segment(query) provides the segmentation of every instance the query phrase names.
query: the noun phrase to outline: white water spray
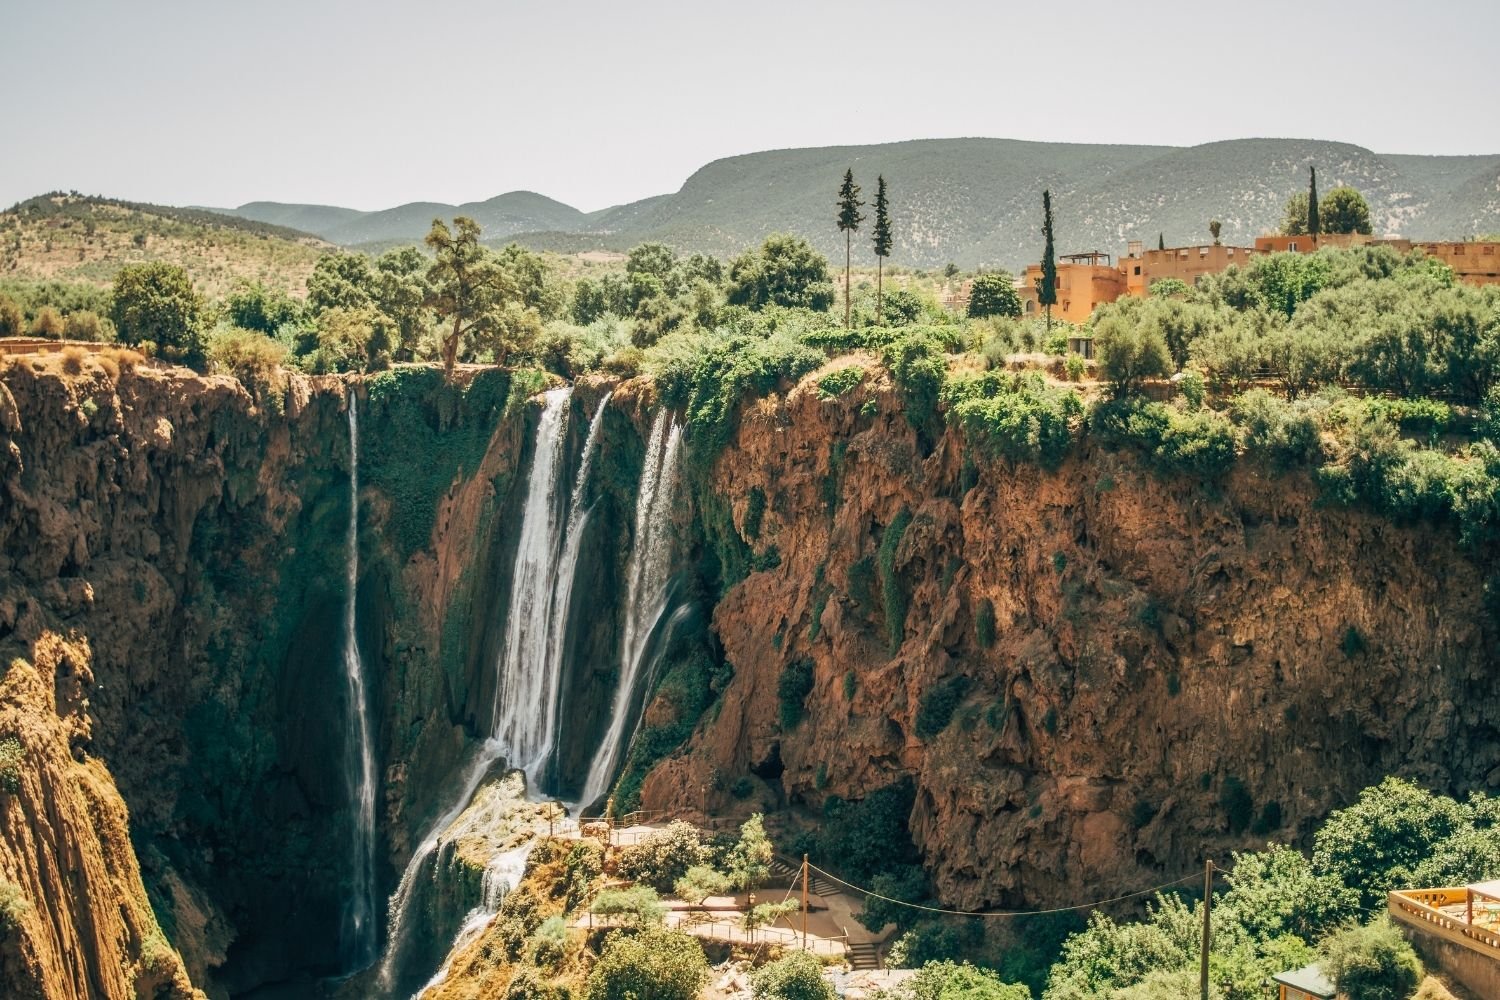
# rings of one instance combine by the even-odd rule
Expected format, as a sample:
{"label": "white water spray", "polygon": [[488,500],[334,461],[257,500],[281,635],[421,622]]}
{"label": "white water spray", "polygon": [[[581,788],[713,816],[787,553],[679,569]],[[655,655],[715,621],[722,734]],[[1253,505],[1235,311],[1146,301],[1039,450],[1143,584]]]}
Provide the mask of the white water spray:
{"label": "white water spray", "polygon": [[[531,786],[555,746],[562,649],[583,518],[582,499],[605,405],[601,404],[591,423],[565,529],[558,512],[557,492],[562,474],[567,412],[572,389],[556,389],[545,393],[523,508],[521,533],[512,570],[505,639],[496,662],[496,685],[491,734],[468,764],[455,802],[437,821],[415,851],[390,902],[390,934],[379,972],[379,988],[388,994],[393,988],[412,917],[408,910],[422,877],[435,878],[442,865],[445,846],[475,831],[475,812],[465,816],[476,793],[502,756],[510,766],[523,769]],[[463,922],[468,933],[476,933],[499,906],[499,895],[486,889],[484,901]],[[508,854],[496,859],[495,866],[513,865],[515,857]],[[516,881],[498,870],[493,885]]]}
{"label": "white water spray", "polygon": [[511,593],[504,645],[497,665],[492,735],[503,746],[509,765],[523,769],[531,782],[550,749],[556,719],[557,679],[549,669],[548,644],[563,522],[555,497],[561,472],[567,409],[571,388],[549,390],[537,430],[536,447],[527,487],[520,539],[511,576]]}
{"label": "white water spray", "polygon": [[351,889],[344,916],[343,947],[348,967],[354,971],[371,965],[377,957],[378,928],[376,924],[375,881],[375,839],[376,764],[371,735],[370,710],[364,669],[358,645],[357,620],[357,590],[359,574],[359,443],[357,398],[351,389],[347,401],[350,454],[350,510],[347,534],[346,589],[343,629],[343,661],[348,703],[345,745],[345,776],[354,810],[354,835],[351,853],[353,872]]}
{"label": "white water spray", "polygon": [[569,506],[562,551],[558,563],[548,626],[545,673],[553,689],[553,694],[544,707],[544,742],[537,759],[528,771],[528,781],[535,779],[535,772],[543,766],[556,746],[560,687],[575,573],[588,513],[584,502],[604,412],[612,396],[612,391],[602,398],[590,422]]}
{"label": "white water spray", "polygon": [[581,801],[584,805],[594,802],[606,791],[617,766],[621,745],[632,708],[649,641],[667,607],[673,536],[671,523],[676,485],[676,467],[681,445],[681,429],[663,408],[655,418],[645,458],[637,501],[634,539],[627,569],[627,596],[618,685],[612,702],[609,726],[591,762]]}

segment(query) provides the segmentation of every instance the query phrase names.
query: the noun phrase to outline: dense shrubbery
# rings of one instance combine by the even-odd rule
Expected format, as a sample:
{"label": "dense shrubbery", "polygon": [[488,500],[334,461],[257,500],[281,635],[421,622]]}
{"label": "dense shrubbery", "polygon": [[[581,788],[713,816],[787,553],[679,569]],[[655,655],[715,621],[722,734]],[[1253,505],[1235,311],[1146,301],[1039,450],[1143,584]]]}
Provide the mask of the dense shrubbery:
{"label": "dense shrubbery", "polygon": [[778,681],[779,717],[783,729],[791,729],[798,725],[803,717],[805,700],[814,688],[814,666],[811,660],[804,658],[793,661],[783,668]]}
{"label": "dense shrubbery", "polygon": [[[1421,974],[1410,949],[1381,916],[1364,928],[1356,924],[1380,905],[1393,887],[1462,884],[1500,875],[1500,799],[1477,794],[1462,804],[1393,778],[1364,791],[1354,805],[1332,814],[1316,834],[1313,858],[1274,843],[1264,851],[1235,855],[1233,867],[1225,873],[1226,889],[1215,894],[1210,976],[1217,994],[1235,1000],[1261,997],[1264,976],[1318,960],[1347,995],[1407,997]],[[1093,1000],[1160,995],[1150,992],[1197,969],[1202,903],[1171,895],[1157,897],[1143,920],[1122,923],[1096,912],[1085,930],[1067,940],[1043,995],[1044,1000]],[[1381,983],[1396,983],[1397,993],[1378,993]]]}
{"label": "dense shrubbery", "polygon": [[671,343],[664,341],[646,362],[646,371],[654,377],[661,402],[668,406],[685,410],[693,453],[701,459],[712,460],[734,435],[740,405],[745,399],[762,396],[822,365],[825,359],[823,353],[782,333],[769,336],[736,335],[681,339]]}
{"label": "dense shrubbery", "polygon": [[1118,401],[1096,406],[1089,418],[1090,432],[1111,446],[1132,446],[1140,448],[1153,468],[1165,475],[1188,475],[1209,479],[1221,478],[1232,465],[1235,457],[1236,437],[1233,426],[1226,417],[1213,411],[1185,412],[1167,404],[1133,401]]}
{"label": "dense shrubbery", "polygon": [[942,394],[949,407],[948,420],[964,429],[966,439],[984,453],[1015,463],[1030,462],[1052,469],[1060,463],[1072,441],[1071,423],[1084,410],[1079,396],[1071,390],[1050,387],[1039,374],[990,372],[980,375],[951,379]]}
{"label": "dense shrubbery", "polygon": [[661,892],[670,892],[677,881],[685,875],[690,868],[708,863],[711,858],[711,851],[703,842],[696,828],[682,821],[674,821],[669,826],[653,833],[638,843],[624,849],[619,858],[618,869],[621,876],[647,885]]}
{"label": "dense shrubbery", "polygon": [[932,739],[947,728],[955,712],[970,688],[971,682],[968,677],[960,675],[944,679],[929,688],[921,697],[915,721],[915,734],[924,739]]}
{"label": "dense shrubbery", "polygon": [[824,979],[822,963],[812,954],[804,951],[794,951],[756,970],[751,977],[752,994],[755,1000],[834,1000],[835,994],[831,985]]}
{"label": "dense shrubbery", "polygon": [[680,932],[656,927],[637,933],[615,932],[606,940],[603,951],[588,979],[587,1000],[694,1000],[708,980],[708,965],[702,949],[695,938]]}

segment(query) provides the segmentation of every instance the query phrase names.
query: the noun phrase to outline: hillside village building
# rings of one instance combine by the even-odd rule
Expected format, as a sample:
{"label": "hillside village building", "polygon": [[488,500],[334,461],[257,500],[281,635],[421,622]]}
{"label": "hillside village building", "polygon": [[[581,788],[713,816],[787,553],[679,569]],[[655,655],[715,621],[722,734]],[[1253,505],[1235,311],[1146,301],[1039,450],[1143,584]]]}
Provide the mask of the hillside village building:
{"label": "hillside village building", "polygon": [[[1500,241],[1433,241],[1415,242],[1400,238],[1376,238],[1361,234],[1325,234],[1320,236],[1275,234],[1257,237],[1253,247],[1212,244],[1144,250],[1140,241],[1130,241],[1126,255],[1114,265],[1109,254],[1096,251],[1059,256],[1057,263],[1057,294],[1052,317],[1074,324],[1085,324],[1097,307],[1125,296],[1146,297],[1153,282],[1174,277],[1191,286],[1205,275],[1219,273],[1233,266],[1247,266],[1256,255],[1283,252],[1308,253],[1327,247],[1382,245],[1403,253],[1418,249],[1450,266],[1459,280],[1476,285],[1500,284]],[[1043,314],[1038,292],[1042,271],[1041,264],[1030,264],[1015,284],[1025,317]]]}

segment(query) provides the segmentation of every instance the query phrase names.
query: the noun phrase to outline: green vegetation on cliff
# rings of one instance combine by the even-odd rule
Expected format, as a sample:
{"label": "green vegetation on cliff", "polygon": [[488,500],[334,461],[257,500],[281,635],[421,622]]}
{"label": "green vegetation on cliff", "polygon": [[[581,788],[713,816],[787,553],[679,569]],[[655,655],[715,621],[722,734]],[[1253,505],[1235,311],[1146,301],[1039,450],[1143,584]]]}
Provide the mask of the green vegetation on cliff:
{"label": "green vegetation on cliff", "polygon": [[[1287,846],[1271,844],[1263,851],[1240,853],[1222,876],[1227,887],[1214,893],[1214,938],[1209,971],[1217,995],[1233,1000],[1258,998],[1264,977],[1321,958],[1342,992],[1359,997],[1362,984],[1387,981],[1404,984],[1389,996],[1406,997],[1417,984],[1421,969],[1408,944],[1376,914],[1390,888],[1459,885],[1500,875],[1500,798],[1476,793],[1463,803],[1426,791],[1409,782],[1392,778],[1365,790],[1354,804],[1329,816],[1314,835],[1311,859]],[[1067,940],[1049,978],[1042,1000],[1102,1000],[1197,967],[1202,902],[1187,893],[1158,895],[1142,920],[1121,922],[1095,911],[1086,929]]]}

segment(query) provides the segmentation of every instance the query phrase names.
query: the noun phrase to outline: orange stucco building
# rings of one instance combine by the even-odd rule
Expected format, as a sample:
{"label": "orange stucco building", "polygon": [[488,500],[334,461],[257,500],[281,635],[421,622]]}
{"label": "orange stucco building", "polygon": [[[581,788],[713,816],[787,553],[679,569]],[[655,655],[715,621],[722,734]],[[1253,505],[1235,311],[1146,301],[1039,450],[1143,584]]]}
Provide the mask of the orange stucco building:
{"label": "orange stucco building", "polygon": [[[1389,246],[1401,254],[1417,248],[1449,265],[1460,280],[1477,285],[1500,284],[1500,241],[1415,242],[1397,237],[1377,238],[1361,234],[1324,234],[1317,237],[1274,234],[1257,237],[1253,247],[1214,244],[1146,250],[1138,240],[1129,242],[1127,255],[1114,265],[1109,255],[1098,251],[1060,256],[1057,265],[1057,302],[1053,309],[1054,318],[1077,324],[1086,323],[1097,307],[1126,295],[1141,297],[1148,295],[1152,282],[1175,277],[1192,286],[1204,275],[1220,273],[1232,266],[1246,267],[1258,255],[1283,252],[1310,253],[1322,248],[1373,245]],[[1025,317],[1042,314],[1038,291],[1042,271],[1041,264],[1031,264],[1015,284]]]}
{"label": "orange stucco building", "polygon": [[1254,248],[1213,244],[1161,249],[1143,250],[1139,240],[1128,243],[1128,255],[1120,261],[1120,268],[1125,277],[1127,294],[1143,298],[1147,295],[1152,282],[1168,278],[1176,278],[1192,286],[1202,275],[1219,273],[1234,265],[1245,266],[1258,251]]}
{"label": "orange stucco building", "polygon": [[1422,242],[1414,244],[1417,248],[1447,264],[1460,280],[1477,285],[1500,284],[1500,242],[1490,241],[1471,241],[1467,242]]}
{"label": "orange stucco building", "polygon": [[[1125,276],[1122,270],[1111,262],[1110,255],[1095,251],[1085,253],[1060,256],[1057,263],[1056,302],[1052,310],[1053,318],[1076,324],[1086,323],[1097,306],[1117,299],[1126,293]],[[1038,291],[1042,275],[1041,264],[1028,265],[1016,289],[1022,301],[1023,316],[1035,316],[1042,314]]]}

